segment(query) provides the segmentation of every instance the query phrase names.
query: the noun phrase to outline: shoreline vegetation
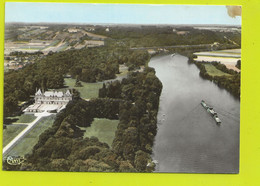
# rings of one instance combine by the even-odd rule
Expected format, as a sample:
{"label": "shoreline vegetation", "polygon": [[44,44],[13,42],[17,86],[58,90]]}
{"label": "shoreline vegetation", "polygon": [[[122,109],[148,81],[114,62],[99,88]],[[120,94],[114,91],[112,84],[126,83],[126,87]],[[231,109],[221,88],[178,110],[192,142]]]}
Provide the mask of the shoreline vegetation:
{"label": "shoreline vegetation", "polygon": [[[226,68],[226,66],[225,65],[218,62],[206,62],[208,61],[198,62],[194,61],[193,58],[189,58],[189,61],[187,62],[194,64],[198,67],[200,71],[199,75],[204,79],[210,80],[220,87],[225,89],[236,98],[240,100],[240,88],[241,76],[240,72],[237,72],[231,69]],[[209,69],[208,70],[207,65],[210,65],[215,67],[215,72],[218,71],[222,72],[223,74],[216,75],[216,74],[211,73]]]}
{"label": "shoreline vegetation", "polygon": [[[157,116],[162,85],[160,81],[155,75],[155,70],[147,65],[152,56],[175,52],[189,57],[189,62],[193,63],[200,68],[201,76],[211,80],[232,92],[236,95],[240,89],[226,86],[234,81],[240,85],[240,76],[226,69],[220,64],[211,63],[215,68],[231,76],[212,76],[207,73],[205,66],[192,60],[193,52],[211,50],[210,43],[219,42],[217,49],[233,48],[237,47],[222,37],[226,34],[240,44],[240,34],[225,33],[206,30],[197,30],[189,27],[177,28],[181,31],[185,31],[186,35],[177,35],[170,27],[160,28],[146,26],[139,28],[125,28],[115,27],[109,32],[102,32],[103,27],[98,26],[94,33],[105,36],[104,46],[91,48],[74,49],[57,52],[51,52],[43,58],[32,64],[24,66],[21,70],[5,72],[4,87],[4,117],[16,116],[27,106],[32,102],[30,95],[34,95],[36,87],[44,90],[53,89],[64,89],[64,78],[69,75],[78,82],[77,87],[73,91],[73,100],[61,112],[56,115],[53,125],[41,134],[37,143],[33,148],[32,153],[25,155],[26,162],[21,165],[13,166],[8,165],[6,161],[3,161],[3,170],[45,171],[114,172],[152,172],[155,167],[151,157],[153,144],[157,131]],[[97,118],[113,120],[119,120],[111,147],[106,143],[102,142],[96,137],[84,137],[84,132],[92,123]],[[133,47],[177,45],[194,45],[203,43],[208,45],[202,47],[173,49],[161,50],[154,54],[150,54],[145,50],[132,50]],[[90,100],[82,99],[80,93],[85,93],[82,89],[86,83],[97,83],[104,82],[98,92],[98,97],[93,96]],[[115,79],[120,65],[124,65],[129,69],[125,79],[108,82],[106,80]],[[20,102],[28,102],[20,107]]]}
{"label": "shoreline vegetation", "polygon": [[[225,65],[218,62],[217,61],[213,62],[204,61],[200,62],[195,61],[196,55],[194,55],[195,52],[199,52],[211,50],[207,48],[202,48],[198,47],[200,48],[195,48],[189,49],[191,48],[177,49],[172,49],[168,51],[163,53],[155,54],[153,55],[162,55],[174,53],[177,53],[182,55],[188,57],[188,63],[191,64],[195,64],[198,68],[200,71],[199,75],[204,79],[209,80],[213,82],[218,86],[225,89],[226,90],[237,99],[241,100],[240,99],[240,90],[241,76],[241,72],[238,72],[231,69],[228,69]],[[237,63],[236,67],[241,70],[241,60],[238,60]],[[221,48],[217,48],[217,50],[223,50],[222,46]],[[232,49],[238,48],[234,46],[234,48],[232,47],[229,49],[233,48]]]}

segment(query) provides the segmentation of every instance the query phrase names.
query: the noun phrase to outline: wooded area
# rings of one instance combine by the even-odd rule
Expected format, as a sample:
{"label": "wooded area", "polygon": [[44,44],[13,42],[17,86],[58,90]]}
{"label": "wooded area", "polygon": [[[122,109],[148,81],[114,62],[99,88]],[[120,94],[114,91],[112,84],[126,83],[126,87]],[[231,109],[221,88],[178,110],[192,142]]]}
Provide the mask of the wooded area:
{"label": "wooded area", "polygon": [[[10,166],[5,163],[5,170],[26,170],[49,171],[108,171],[131,172],[151,172],[153,168],[146,167],[147,163],[152,161],[151,156],[153,143],[157,130],[157,113],[162,85],[155,75],[153,68],[147,68],[143,73],[138,72],[130,74],[128,78],[123,80],[121,83],[118,81],[104,87],[99,91],[104,92],[102,98],[93,99],[89,101],[85,101],[78,97],[68,104],[66,108],[57,115],[53,126],[42,134],[37,144],[33,149],[33,153],[27,156],[27,162],[21,166]],[[79,127],[85,126],[90,126],[94,118],[99,118],[118,119],[120,120],[112,146],[111,150],[106,143],[101,143],[96,137],[86,138],[83,139],[83,132]],[[109,91],[113,91],[115,96],[110,96]]]}
{"label": "wooded area", "polygon": [[34,95],[36,88],[44,90],[63,88],[64,84],[64,75],[69,74],[74,78],[75,78],[84,82],[96,82],[115,78],[117,73],[119,73],[119,64],[124,64],[128,65],[130,69],[134,69],[146,63],[149,58],[149,54],[145,51],[135,51],[125,48],[97,47],[99,48],[92,48],[76,50],[72,50],[64,52],[55,53],[51,53],[47,56],[36,63],[28,65],[18,71],[12,71],[5,73],[4,84],[4,115],[5,117],[13,115],[14,113],[18,111],[18,101],[27,101],[30,99],[30,95]]}

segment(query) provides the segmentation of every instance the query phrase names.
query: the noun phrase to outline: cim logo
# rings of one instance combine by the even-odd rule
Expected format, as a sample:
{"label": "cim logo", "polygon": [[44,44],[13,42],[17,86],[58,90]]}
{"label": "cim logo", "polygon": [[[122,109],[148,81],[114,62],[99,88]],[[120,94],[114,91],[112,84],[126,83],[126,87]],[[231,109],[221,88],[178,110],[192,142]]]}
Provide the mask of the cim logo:
{"label": "cim logo", "polygon": [[25,159],[26,158],[22,157],[8,156],[6,160],[9,165],[18,165],[22,164],[25,160]]}

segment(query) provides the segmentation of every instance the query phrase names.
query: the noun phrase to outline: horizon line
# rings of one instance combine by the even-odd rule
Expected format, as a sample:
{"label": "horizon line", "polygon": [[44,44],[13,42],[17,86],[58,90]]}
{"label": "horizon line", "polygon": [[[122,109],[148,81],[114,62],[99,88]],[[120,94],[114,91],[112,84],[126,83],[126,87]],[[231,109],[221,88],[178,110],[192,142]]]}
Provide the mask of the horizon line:
{"label": "horizon line", "polygon": [[150,23],[91,23],[85,22],[87,23],[77,22],[12,22],[14,21],[8,22],[8,21],[4,23],[7,24],[26,24],[63,24],[86,25],[205,25],[226,26],[237,26],[241,27],[241,24],[212,24],[204,23],[206,24],[200,23],[196,24],[196,23],[191,24],[187,23],[179,24],[181,23],[171,23],[173,24],[165,23],[154,23],[156,24]]}

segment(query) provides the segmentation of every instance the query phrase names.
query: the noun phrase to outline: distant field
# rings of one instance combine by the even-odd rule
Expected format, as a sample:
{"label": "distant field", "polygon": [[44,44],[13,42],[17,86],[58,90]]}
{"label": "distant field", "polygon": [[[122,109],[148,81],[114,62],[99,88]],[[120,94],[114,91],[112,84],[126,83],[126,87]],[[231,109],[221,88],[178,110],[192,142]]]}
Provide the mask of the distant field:
{"label": "distant field", "polygon": [[64,45],[61,45],[63,46],[59,48],[59,51],[65,51],[69,46],[66,42]]}
{"label": "distant field", "polygon": [[3,129],[3,147],[4,147],[13,139],[22,131],[28,126],[26,125],[7,125],[7,128],[5,129]]}
{"label": "distant field", "polygon": [[232,53],[241,54],[241,49],[229,49],[225,50],[211,51],[214,52],[227,53]]}
{"label": "distant field", "polygon": [[200,61],[198,62],[205,61],[212,62],[216,61],[221,63],[223,64],[229,69],[236,70],[234,71],[241,72],[239,71],[241,70],[236,67],[237,61],[241,59],[241,49],[230,49],[226,50],[221,50],[215,51],[201,52],[193,53],[198,57],[193,60],[198,61]]}
{"label": "distant field", "polygon": [[94,38],[102,39],[106,39],[107,37],[103,35],[93,34],[95,33],[87,32],[85,30],[85,32],[89,37]]}
{"label": "distant field", "polygon": [[226,52],[216,51],[212,51],[208,52],[203,52],[193,53],[199,57],[202,56],[208,57],[212,57],[227,58],[239,58],[237,59],[241,58],[241,54],[237,53]]}
{"label": "distant field", "polygon": [[215,56],[215,55],[223,57],[236,57],[241,58],[241,49],[229,49],[227,50],[221,50],[202,52],[198,52],[194,53],[195,55],[202,56]]}
{"label": "distant field", "polygon": [[56,46],[61,42],[58,40],[53,41],[50,45],[51,46]]}
{"label": "distant field", "polygon": [[56,47],[56,51],[64,51],[68,46],[68,44],[66,43],[64,43],[61,45],[57,48]]}
{"label": "distant field", "polygon": [[98,138],[99,140],[99,141],[107,143],[110,147],[111,147],[113,140],[115,136],[115,132],[117,129],[117,125],[118,127],[119,120],[111,120],[107,119],[95,118],[93,122],[90,127],[83,128],[81,128],[86,130],[84,137],[89,137],[94,136]]}
{"label": "distant field", "polygon": [[41,134],[47,129],[52,126],[55,116],[51,115],[53,116],[46,117],[41,119],[31,131],[27,134],[11,149],[5,156],[10,156],[8,155],[17,156],[22,156],[31,152],[33,148],[36,144],[38,141],[40,134]]}
{"label": "distant field", "polygon": [[96,98],[98,97],[98,93],[100,88],[102,88],[103,84],[101,83],[89,83],[81,82],[81,83],[83,87],[74,87],[76,80],[71,78],[66,78],[64,79],[65,83],[65,86],[68,86],[69,88],[73,88],[78,90],[80,92],[81,98],[85,99]]}
{"label": "distant field", "polygon": [[225,75],[226,76],[230,76],[230,74],[228,74],[217,69],[214,65],[210,64],[204,64],[205,67],[207,72],[210,76],[221,76]]}

